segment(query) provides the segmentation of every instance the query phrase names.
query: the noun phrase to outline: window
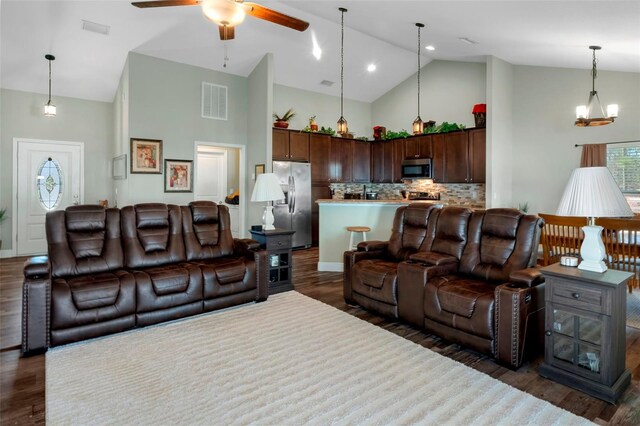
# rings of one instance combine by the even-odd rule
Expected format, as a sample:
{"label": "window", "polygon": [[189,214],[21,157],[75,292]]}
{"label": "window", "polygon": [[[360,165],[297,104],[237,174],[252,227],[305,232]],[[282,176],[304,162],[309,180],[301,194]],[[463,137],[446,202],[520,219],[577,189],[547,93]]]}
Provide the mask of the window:
{"label": "window", "polygon": [[62,173],[58,162],[49,157],[40,167],[36,178],[37,192],[40,202],[44,209],[48,211],[53,210],[59,203],[62,196]]}
{"label": "window", "polygon": [[640,213],[640,142],[631,142],[633,143],[615,144],[607,145],[607,166],[611,172],[634,212]]}

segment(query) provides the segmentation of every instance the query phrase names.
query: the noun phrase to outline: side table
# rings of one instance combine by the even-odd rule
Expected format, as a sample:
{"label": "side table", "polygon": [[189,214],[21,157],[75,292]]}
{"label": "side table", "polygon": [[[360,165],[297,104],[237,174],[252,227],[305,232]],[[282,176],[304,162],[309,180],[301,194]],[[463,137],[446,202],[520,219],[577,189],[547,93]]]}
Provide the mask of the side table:
{"label": "side table", "polygon": [[286,291],[293,290],[293,285],[291,280],[292,270],[292,236],[296,231],[277,228],[273,230],[264,230],[258,231],[250,230],[253,239],[259,242],[261,247],[267,250],[267,259],[269,271],[268,275],[269,279],[269,294],[274,294]]}
{"label": "side table", "polygon": [[630,371],[625,369],[626,347],[625,337],[626,315],[626,297],[627,281],[633,275],[627,272],[611,270],[601,273],[580,270],[574,267],[566,267],[557,263],[541,269],[546,279],[545,298],[545,355],[539,371],[540,375],[614,404],[630,382]]}

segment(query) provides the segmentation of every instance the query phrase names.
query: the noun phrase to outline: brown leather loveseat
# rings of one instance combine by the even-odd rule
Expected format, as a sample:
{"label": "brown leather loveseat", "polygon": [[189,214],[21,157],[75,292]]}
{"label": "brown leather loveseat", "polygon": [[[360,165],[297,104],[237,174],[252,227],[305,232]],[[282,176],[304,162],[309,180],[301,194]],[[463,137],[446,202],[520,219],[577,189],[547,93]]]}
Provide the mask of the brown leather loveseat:
{"label": "brown leather loveseat", "polygon": [[266,255],[256,241],[233,239],[231,235],[228,208],[211,202],[199,201],[182,207],[157,203],[140,204],[117,209],[91,205],[73,206],[63,211],[48,212],[46,219],[48,255],[27,259],[24,270],[22,350],[23,354],[42,352],[50,347],[96,337],[249,302],[266,300],[268,292]]}
{"label": "brown leather loveseat", "polygon": [[[415,203],[397,210],[390,242],[370,241],[359,243],[357,251],[347,251],[344,255],[344,296],[348,303],[356,303],[372,311],[401,320],[451,341],[492,356],[499,361],[512,367],[519,367],[526,356],[542,350],[542,325],[544,321],[544,279],[535,267],[540,231],[544,222],[538,216],[526,215],[515,209],[493,209],[474,211],[458,207],[436,209]],[[402,249],[398,251],[398,241]]]}

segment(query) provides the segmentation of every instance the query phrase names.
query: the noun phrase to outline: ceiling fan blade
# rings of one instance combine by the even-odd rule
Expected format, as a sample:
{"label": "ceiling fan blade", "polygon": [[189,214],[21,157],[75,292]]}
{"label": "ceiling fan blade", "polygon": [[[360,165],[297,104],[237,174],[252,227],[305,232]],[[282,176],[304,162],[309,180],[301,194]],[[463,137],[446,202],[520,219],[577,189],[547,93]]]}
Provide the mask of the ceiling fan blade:
{"label": "ceiling fan blade", "polygon": [[154,1],[148,1],[132,2],[131,4],[136,7],[141,8],[159,7],[178,6],[188,6],[197,5],[201,2],[198,0],[158,0]]}
{"label": "ceiling fan blade", "polygon": [[219,32],[220,38],[222,41],[234,39],[235,35],[235,31],[233,26],[220,25],[219,28]]}
{"label": "ceiling fan blade", "polygon": [[257,18],[261,19],[300,31],[304,31],[309,27],[309,23],[273,10],[255,3],[249,2],[244,2],[243,5],[247,14]]}

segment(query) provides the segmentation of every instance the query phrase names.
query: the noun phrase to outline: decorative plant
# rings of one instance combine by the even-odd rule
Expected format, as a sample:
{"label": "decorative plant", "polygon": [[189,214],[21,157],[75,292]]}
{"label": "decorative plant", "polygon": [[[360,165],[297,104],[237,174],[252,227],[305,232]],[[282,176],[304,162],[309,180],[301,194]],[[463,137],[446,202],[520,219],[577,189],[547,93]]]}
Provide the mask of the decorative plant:
{"label": "decorative plant", "polygon": [[444,133],[461,130],[463,130],[467,127],[465,125],[454,123],[443,122],[443,123],[437,126],[433,125],[424,129],[424,133],[428,134],[437,133]]}
{"label": "decorative plant", "polygon": [[316,116],[314,115],[309,118],[309,127],[310,131],[318,131],[318,125],[316,122]]}
{"label": "decorative plant", "polygon": [[3,221],[7,219],[6,213],[7,211],[7,209],[3,207],[4,208],[0,208],[0,226],[3,222]]}
{"label": "decorative plant", "polygon": [[402,131],[397,132],[389,130],[387,130],[385,135],[383,137],[384,140],[394,139],[401,138],[406,138],[411,135],[404,129],[400,130]]}
{"label": "decorative plant", "polygon": [[318,133],[327,134],[333,136],[334,136],[336,132],[330,127],[325,128],[323,125],[318,132]]}
{"label": "decorative plant", "polygon": [[523,203],[519,203],[518,205],[518,209],[524,213],[527,213],[529,208],[528,203],[529,202],[525,202]]}
{"label": "decorative plant", "polygon": [[288,110],[281,116],[275,113],[274,112],[273,117],[276,121],[280,121],[289,122],[296,114],[292,107]]}

